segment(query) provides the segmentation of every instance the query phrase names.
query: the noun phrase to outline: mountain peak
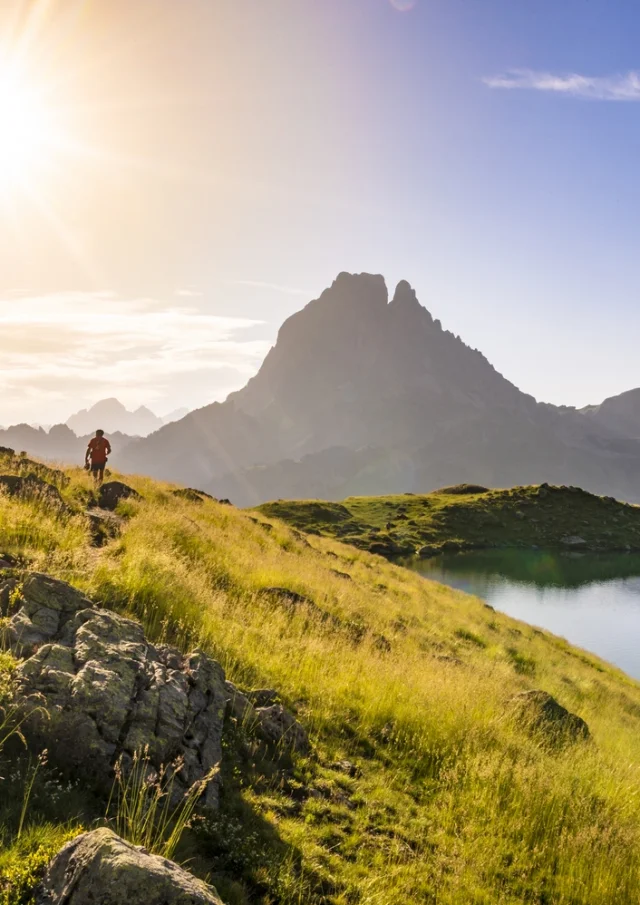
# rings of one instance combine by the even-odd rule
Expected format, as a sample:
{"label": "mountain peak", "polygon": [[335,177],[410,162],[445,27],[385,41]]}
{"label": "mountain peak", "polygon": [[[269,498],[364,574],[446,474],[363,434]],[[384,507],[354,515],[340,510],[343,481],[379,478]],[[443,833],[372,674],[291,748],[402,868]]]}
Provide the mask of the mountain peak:
{"label": "mountain peak", "polygon": [[377,308],[381,308],[388,303],[388,292],[384,276],[365,272],[357,274],[343,271],[337,277],[329,288],[320,296],[325,300],[329,298],[336,299],[342,304],[347,304]]}
{"label": "mountain peak", "polygon": [[416,312],[422,317],[426,317],[431,323],[432,317],[425,307],[420,304],[415,291],[411,285],[407,280],[401,280],[397,285],[390,307],[394,310],[406,312]]}
{"label": "mountain peak", "polygon": [[83,409],[71,416],[66,423],[79,437],[93,432],[99,428],[109,432],[117,431],[130,435],[138,435],[145,436],[162,426],[164,420],[159,418],[146,407],[142,406],[132,413],[115,397],[111,397],[99,401],[87,409]]}

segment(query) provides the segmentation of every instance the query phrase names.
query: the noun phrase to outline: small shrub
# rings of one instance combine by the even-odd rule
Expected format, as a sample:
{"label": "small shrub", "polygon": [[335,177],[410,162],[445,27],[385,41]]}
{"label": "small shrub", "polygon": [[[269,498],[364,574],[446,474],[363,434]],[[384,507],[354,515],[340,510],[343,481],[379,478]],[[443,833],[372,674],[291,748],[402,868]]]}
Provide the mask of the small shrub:
{"label": "small shrub", "polygon": [[468,630],[462,628],[455,631],[455,636],[465,641],[472,643],[481,648],[487,648],[487,642],[478,635]]}
{"label": "small shrub", "polygon": [[50,861],[67,842],[74,838],[82,831],[80,827],[75,828],[47,825],[29,828],[12,846],[0,852],[0,905],[28,905],[33,901],[32,897],[35,888],[41,880]]}
{"label": "small shrub", "polygon": [[534,658],[525,655],[521,653],[515,648],[508,648],[507,653],[512,664],[516,672],[525,675],[534,675],[536,670],[536,662]]}

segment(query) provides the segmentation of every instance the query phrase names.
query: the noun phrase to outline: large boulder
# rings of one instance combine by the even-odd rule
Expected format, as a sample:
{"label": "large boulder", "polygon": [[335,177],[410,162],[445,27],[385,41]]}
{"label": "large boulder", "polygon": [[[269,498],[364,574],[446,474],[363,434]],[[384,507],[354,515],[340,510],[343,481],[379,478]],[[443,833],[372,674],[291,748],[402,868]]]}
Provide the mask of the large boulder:
{"label": "large boulder", "polygon": [[541,734],[553,743],[562,743],[590,739],[590,733],[587,723],[579,716],[570,712],[549,694],[542,690],[535,689],[517,694],[513,700],[521,720],[527,728]]}
{"label": "large boulder", "polygon": [[[48,747],[52,757],[67,767],[93,778],[98,786],[109,783],[114,762],[121,757],[126,765],[134,755],[146,749],[151,766],[157,770],[180,759],[182,766],[173,783],[176,799],[194,784],[203,780],[221,760],[223,719],[229,697],[222,666],[199,650],[184,657],[177,649],[148,643],[140,624],[98,607],[69,585],[43,575],[30,574],[21,589],[21,607],[9,620],[6,636],[10,649],[23,660],[16,670],[18,693],[28,700],[39,695],[49,717],[32,717],[30,731]],[[215,808],[218,800],[218,779],[212,779],[203,792],[203,805]]]}
{"label": "large boulder", "polygon": [[111,481],[101,485],[98,492],[98,504],[99,508],[111,511],[114,511],[120,501],[128,499],[140,499],[140,495],[137,491],[125,484],[119,481]]}
{"label": "large boulder", "polygon": [[11,497],[18,497],[39,498],[46,501],[63,505],[63,502],[59,490],[53,485],[43,480],[35,474],[30,474],[26,476],[8,475],[0,475],[0,492],[4,492]]}
{"label": "large boulder", "polygon": [[35,905],[223,905],[215,890],[174,863],[126,842],[106,827],[76,837],[66,845],[52,861],[44,879],[35,896]]}

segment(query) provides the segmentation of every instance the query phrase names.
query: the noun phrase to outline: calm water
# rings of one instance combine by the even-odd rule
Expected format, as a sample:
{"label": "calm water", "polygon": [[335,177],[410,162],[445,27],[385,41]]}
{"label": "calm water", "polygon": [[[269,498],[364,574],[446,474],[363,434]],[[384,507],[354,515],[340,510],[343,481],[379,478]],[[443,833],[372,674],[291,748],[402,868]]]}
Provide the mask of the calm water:
{"label": "calm water", "polygon": [[568,554],[527,551],[492,550],[461,554],[447,554],[431,560],[414,560],[404,563],[426,577],[482,597],[498,610],[533,625],[547,629],[617,665],[630,675],[640,679],[640,556],[620,554],[610,555]]}

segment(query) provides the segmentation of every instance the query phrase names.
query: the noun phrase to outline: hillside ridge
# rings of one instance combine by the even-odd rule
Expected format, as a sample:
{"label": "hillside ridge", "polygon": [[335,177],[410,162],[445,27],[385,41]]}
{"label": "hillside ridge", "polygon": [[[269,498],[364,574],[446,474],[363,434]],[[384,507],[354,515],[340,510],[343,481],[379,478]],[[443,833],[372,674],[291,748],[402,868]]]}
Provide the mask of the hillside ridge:
{"label": "hillside ridge", "polygon": [[640,552],[640,506],[618,501],[611,497],[600,497],[573,486],[543,486],[516,487],[504,490],[460,485],[429,493],[374,497],[349,497],[338,503],[312,500],[280,500],[260,505],[257,510],[270,517],[278,518],[300,530],[325,535],[390,558],[415,555],[429,557],[444,552],[507,547],[602,552]]}
{"label": "hillside ridge", "polygon": [[[65,581],[100,608],[136,621],[170,665],[196,646],[216,660],[236,687],[253,690],[263,704],[277,698],[294,711],[309,740],[308,753],[269,752],[231,712],[224,717],[220,811],[196,821],[177,854],[197,876],[210,877],[226,905],[340,905],[366,901],[373,887],[380,902],[437,903],[552,901],[558,905],[612,905],[636,899],[640,888],[640,806],[634,793],[640,761],[640,685],[610,665],[554,636],[491,610],[481,601],[445,587],[332,538],[306,534],[260,512],[245,512],[200,493],[138,476],[110,475],[109,481],[135,490],[115,501],[115,530],[97,547],[90,514],[100,517],[90,477],[82,469],[55,470],[26,458],[0,453],[0,475],[10,479],[0,491],[1,582],[19,580],[10,592],[0,591],[0,606],[11,620],[19,611],[21,577],[41,573]],[[10,786],[3,783],[0,813],[0,894],[16,905],[33,890],[34,878],[63,841],[104,815],[104,806],[87,795],[87,784],[76,773],[69,784],[44,763],[34,780],[28,836],[16,837],[28,759],[42,753],[19,745],[0,751],[1,774],[19,777]],[[5,706],[16,664],[0,652],[0,706]],[[65,644],[87,645],[89,637],[65,633]],[[48,653],[45,644],[33,655],[39,664]],[[47,608],[47,596],[39,591],[36,603]]]}

